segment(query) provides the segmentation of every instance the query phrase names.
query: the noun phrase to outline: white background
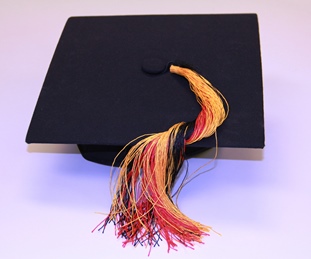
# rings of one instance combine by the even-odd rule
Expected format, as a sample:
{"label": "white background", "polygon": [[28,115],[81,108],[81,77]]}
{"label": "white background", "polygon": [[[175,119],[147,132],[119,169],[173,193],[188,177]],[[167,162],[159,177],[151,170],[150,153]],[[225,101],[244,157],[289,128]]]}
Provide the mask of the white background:
{"label": "white background", "polygon": [[[122,249],[122,241],[115,238],[112,225],[105,234],[91,233],[92,228],[105,216],[94,212],[107,212],[110,206],[109,183],[109,167],[85,161],[74,146],[56,145],[27,145],[24,140],[33,111],[51,59],[67,17],[81,15],[163,14],[228,13],[257,13],[259,17],[262,53],[264,88],[266,145],[265,150],[221,149],[218,161],[205,169],[211,169],[184,188],[179,200],[180,209],[188,216],[212,227],[223,235],[213,234],[204,240],[206,245],[197,245],[194,251],[180,246],[178,252],[167,253],[165,242],[152,251],[150,258],[246,258],[311,258],[311,207],[310,132],[311,60],[311,1],[279,1],[194,0],[190,1],[175,0],[139,1],[102,0],[6,1],[0,0],[0,141],[1,145],[0,168],[0,258],[147,258],[148,250],[141,247],[135,248],[129,246]],[[190,171],[207,162],[213,153],[205,153],[206,158],[190,159]]]}

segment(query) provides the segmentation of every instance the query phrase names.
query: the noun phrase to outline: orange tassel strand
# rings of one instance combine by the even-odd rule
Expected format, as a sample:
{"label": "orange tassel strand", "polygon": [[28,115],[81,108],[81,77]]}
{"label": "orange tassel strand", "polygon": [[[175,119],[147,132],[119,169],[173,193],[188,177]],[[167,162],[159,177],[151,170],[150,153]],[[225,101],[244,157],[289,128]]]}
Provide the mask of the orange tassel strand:
{"label": "orange tassel strand", "polygon": [[109,216],[99,225],[103,225],[98,229],[103,231],[109,222],[114,222],[117,236],[125,238],[123,246],[129,243],[135,245],[140,244],[152,247],[157,246],[162,239],[166,239],[168,250],[172,249],[176,250],[177,244],[180,243],[187,247],[193,248],[195,242],[202,243],[202,237],[208,234],[211,228],[195,221],[183,214],[173,202],[171,192],[180,169],[185,159],[185,152],[186,146],[215,134],[217,129],[228,116],[229,106],[224,96],[203,77],[193,70],[175,65],[170,65],[170,72],[185,77],[188,81],[191,89],[194,93],[202,109],[195,121],[177,123],[165,132],[150,134],[139,141],[131,148],[120,166],[120,172],[115,187],[115,191]]}

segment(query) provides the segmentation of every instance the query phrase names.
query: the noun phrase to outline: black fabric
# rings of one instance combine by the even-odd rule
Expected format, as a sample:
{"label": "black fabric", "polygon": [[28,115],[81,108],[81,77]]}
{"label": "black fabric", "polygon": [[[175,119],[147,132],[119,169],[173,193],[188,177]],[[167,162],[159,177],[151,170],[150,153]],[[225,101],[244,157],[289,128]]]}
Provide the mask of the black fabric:
{"label": "black fabric", "polygon": [[[181,121],[193,121],[199,113],[200,108],[185,79],[161,70],[169,62],[190,66],[205,77],[224,94],[230,105],[230,113],[228,118],[218,131],[219,147],[263,148],[264,143],[263,92],[258,23],[256,14],[236,14],[232,15],[159,15],[137,16],[73,17],[67,21],[46,76],[26,138],[26,143],[63,143],[78,144],[80,149],[84,147],[105,147],[115,149],[123,146],[133,139],[143,134],[164,131],[174,124]],[[216,146],[214,138],[208,138],[192,145],[196,149]],[[143,71],[146,67],[152,71]]]}

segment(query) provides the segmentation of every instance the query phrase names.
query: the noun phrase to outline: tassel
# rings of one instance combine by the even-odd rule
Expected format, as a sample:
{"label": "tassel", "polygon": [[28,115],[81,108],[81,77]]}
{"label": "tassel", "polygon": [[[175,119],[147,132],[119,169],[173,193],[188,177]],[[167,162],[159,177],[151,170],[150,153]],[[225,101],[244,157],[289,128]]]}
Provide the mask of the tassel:
{"label": "tassel", "polygon": [[193,220],[184,215],[173,202],[172,189],[185,159],[185,152],[186,146],[215,134],[217,129],[228,116],[229,106],[224,96],[203,77],[194,71],[190,69],[170,64],[170,72],[184,77],[188,80],[190,87],[202,109],[195,121],[177,123],[165,132],[145,135],[129,151],[120,166],[120,170],[116,185],[110,213],[94,230],[104,231],[108,223],[113,222],[116,228],[116,235],[125,239],[122,246],[130,243],[135,246],[139,244],[152,247],[157,246],[162,239],[166,240],[168,247],[168,252],[172,249],[176,250],[177,244],[182,244],[187,247],[193,248],[195,242],[202,243],[202,238],[210,232],[211,228]]}

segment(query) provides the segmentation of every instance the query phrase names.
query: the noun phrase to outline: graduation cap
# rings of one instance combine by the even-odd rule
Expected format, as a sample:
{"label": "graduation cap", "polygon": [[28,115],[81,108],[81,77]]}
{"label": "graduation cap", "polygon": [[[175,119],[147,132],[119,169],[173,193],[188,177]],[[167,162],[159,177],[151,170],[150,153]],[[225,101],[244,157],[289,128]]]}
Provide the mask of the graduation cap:
{"label": "graduation cap", "polygon": [[[89,160],[105,164],[111,164],[114,157],[129,141],[143,134],[164,131],[177,122],[194,120],[201,110],[186,80],[163,72],[169,62],[188,64],[206,78],[224,94],[230,105],[230,115],[218,131],[218,147],[263,148],[264,142],[262,76],[257,16],[253,14],[238,14],[236,15],[166,15],[91,17],[73,17],[68,20],[60,39],[44,82],[31,122],[26,139],[28,143],[77,144],[83,156]],[[207,138],[188,146],[186,150],[190,153],[215,146],[215,139]]]}
{"label": "graduation cap", "polygon": [[[182,77],[168,72],[171,64],[183,67],[190,67],[212,83],[226,98],[230,106],[229,116],[217,130],[219,147],[264,148],[264,126],[262,76],[258,22],[256,14],[229,14],[227,15],[155,15],[88,17],[72,17],[67,21],[46,76],[29,128],[26,139],[27,143],[77,144],[84,158],[103,164],[111,164],[115,156],[129,143],[126,151],[137,143],[134,139],[145,134],[163,132],[177,123],[194,121],[202,109],[195,95],[189,89],[189,82]],[[186,154],[192,154],[204,149],[215,147],[215,138],[205,138],[186,146]],[[141,241],[132,240],[129,233],[125,234],[121,231],[123,236],[134,243]],[[119,165],[127,152],[123,152],[115,163]],[[156,234],[147,242],[156,244]],[[108,220],[116,220],[120,215],[115,213]],[[154,220],[154,215],[145,220]],[[169,243],[169,247],[174,247],[174,243]],[[155,229],[160,232],[158,224]],[[185,240],[184,245],[190,245]]]}

